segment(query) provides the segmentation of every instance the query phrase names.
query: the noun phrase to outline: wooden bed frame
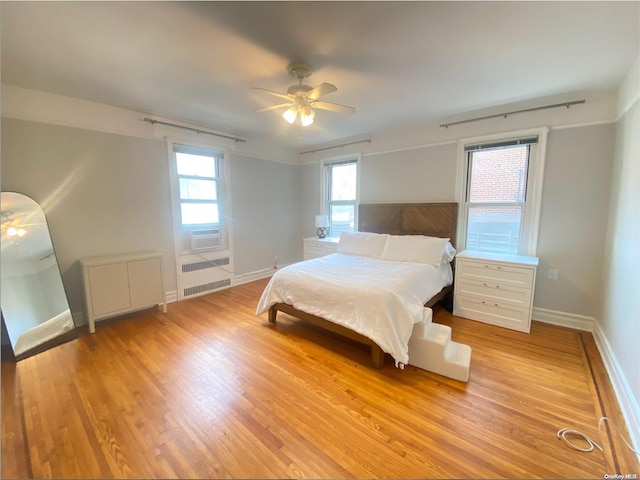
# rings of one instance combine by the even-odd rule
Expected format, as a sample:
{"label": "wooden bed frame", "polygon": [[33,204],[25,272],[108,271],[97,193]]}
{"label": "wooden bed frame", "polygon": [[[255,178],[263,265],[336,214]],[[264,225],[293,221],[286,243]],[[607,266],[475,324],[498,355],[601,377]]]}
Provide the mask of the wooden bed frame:
{"label": "wooden bed frame", "polygon": [[[456,238],[458,203],[415,203],[413,204],[360,204],[358,212],[358,230],[363,232],[380,233],[386,233],[396,235],[423,235],[450,238],[451,243],[455,245]],[[325,319],[299,310],[288,304],[278,303],[270,307],[268,317],[269,323],[275,323],[278,310],[285,313],[371,347],[372,362],[375,368],[383,368],[385,355],[382,349],[370,339],[354,331]],[[443,289],[424,305],[431,308],[453,291],[452,285]]]}

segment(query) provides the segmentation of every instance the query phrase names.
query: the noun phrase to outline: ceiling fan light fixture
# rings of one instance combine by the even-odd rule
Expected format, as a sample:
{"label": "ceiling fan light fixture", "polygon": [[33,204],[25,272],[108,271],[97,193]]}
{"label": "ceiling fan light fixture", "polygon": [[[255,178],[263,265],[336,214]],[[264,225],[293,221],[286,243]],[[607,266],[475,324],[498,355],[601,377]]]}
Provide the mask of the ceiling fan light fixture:
{"label": "ceiling fan light fixture", "polygon": [[16,236],[16,235],[20,237],[24,236],[27,232],[25,230],[21,228],[17,229],[12,226],[7,229],[7,236],[12,237]]}
{"label": "ceiling fan light fixture", "polygon": [[310,106],[306,105],[301,109],[300,114],[301,125],[305,127],[310,125],[314,122],[315,112]]}
{"label": "ceiling fan light fixture", "polygon": [[268,111],[284,107],[288,109],[281,115],[292,126],[300,118],[299,124],[304,127],[313,125],[315,116],[315,109],[326,110],[337,113],[350,114],[355,112],[355,108],[334,103],[319,100],[320,98],[337,91],[337,87],[332,84],[325,82],[313,87],[309,85],[302,83],[305,78],[311,75],[311,67],[305,63],[298,62],[288,65],[289,74],[298,80],[297,84],[288,87],[286,93],[282,93],[259,87],[250,87],[288,101],[287,102],[254,110],[256,112]]}
{"label": "ceiling fan light fixture", "polygon": [[295,121],[297,117],[297,113],[298,113],[297,109],[295,106],[288,109],[288,110],[284,112],[283,117],[289,124],[293,124]]}

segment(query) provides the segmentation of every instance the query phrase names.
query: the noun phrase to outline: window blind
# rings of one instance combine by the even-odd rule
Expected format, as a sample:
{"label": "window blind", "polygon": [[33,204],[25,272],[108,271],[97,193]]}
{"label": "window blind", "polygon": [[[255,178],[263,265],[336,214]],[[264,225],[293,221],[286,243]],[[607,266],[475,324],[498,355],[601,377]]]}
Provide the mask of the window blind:
{"label": "window blind", "polygon": [[330,167],[344,165],[352,164],[357,162],[357,159],[350,159],[348,160],[341,160],[332,162],[330,161],[324,163],[325,167]]}
{"label": "window blind", "polygon": [[465,145],[464,150],[467,151],[475,151],[489,149],[495,149],[508,147],[522,145],[529,145],[538,143],[538,135],[535,136],[515,139],[496,141],[498,142],[491,142],[476,144]]}
{"label": "window blind", "polygon": [[198,155],[217,158],[223,158],[223,152],[218,151],[204,148],[190,146],[178,144],[173,144],[173,151],[176,153],[181,153],[194,155]]}

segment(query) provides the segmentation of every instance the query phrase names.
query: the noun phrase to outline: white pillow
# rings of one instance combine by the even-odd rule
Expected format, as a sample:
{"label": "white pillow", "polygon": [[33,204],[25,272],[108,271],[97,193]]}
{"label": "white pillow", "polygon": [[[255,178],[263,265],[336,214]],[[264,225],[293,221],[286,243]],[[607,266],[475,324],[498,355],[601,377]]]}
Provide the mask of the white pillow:
{"label": "white pillow", "polygon": [[419,235],[389,235],[381,257],[384,260],[401,261],[423,263],[435,265],[450,262],[455,254],[455,250],[447,238],[432,237]]}
{"label": "white pillow", "polygon": [[384,250],[388,235],[362,232],[342,232],[340,238],[337,249],[339,253],[379,258]]}
{"label": "white pillow", "polygon": [[441,263],[443,264],[447,263],[451,263],[455,257],[456,251],[452,244],[448,241],[445,247]]}

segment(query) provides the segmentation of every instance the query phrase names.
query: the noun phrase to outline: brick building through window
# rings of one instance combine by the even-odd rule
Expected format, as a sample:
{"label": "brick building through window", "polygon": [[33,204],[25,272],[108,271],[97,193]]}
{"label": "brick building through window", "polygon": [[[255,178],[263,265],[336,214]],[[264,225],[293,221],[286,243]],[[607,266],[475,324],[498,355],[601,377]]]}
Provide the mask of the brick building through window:
{"label": "brick building through window", "polygon": [[466,243],[467,250],[495,253],[518,254],[522,227],[522,221],[526,198],[527,170],[530,145],[517,145],[508,147],[486,148],[468,152],[468,168],[467,201],[468,213]]}

